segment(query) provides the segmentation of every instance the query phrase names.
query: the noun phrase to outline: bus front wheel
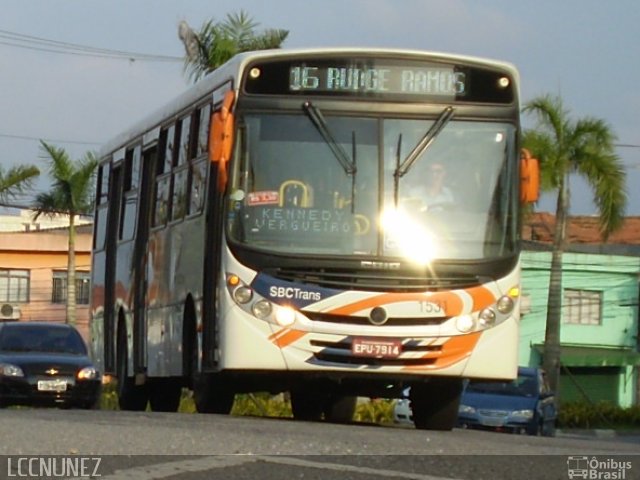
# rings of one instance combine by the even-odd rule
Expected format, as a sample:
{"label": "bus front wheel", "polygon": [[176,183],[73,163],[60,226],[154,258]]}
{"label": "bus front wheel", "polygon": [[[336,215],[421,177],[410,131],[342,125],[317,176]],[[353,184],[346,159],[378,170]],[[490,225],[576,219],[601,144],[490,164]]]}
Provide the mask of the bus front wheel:
{"label": "bus front wheel", "polygon": [[436,378],[431,378],[428,382],[412,385],[410,392],[411,406],[415,427],[419,429],[447,431],[453,429],[456,424],[462,388],[462,379]]}
{"label": "bus front wheel", "polygon": [[201,413],[224,414],[229,414],[233,406],[235,397],[235,393],[224,384],[224,380],[219,375],[210,373],[196,375],[193,383],[194,401],[197,411]]}
{"label": "bus front wheel", "polygon": [[357,396],[329,395],[324,406],[324,415],[325,421],[333,423],[348,423],[352,421],[356,410]]}
{"label": "bus front wheel", "polygon": [[323,400],[320,394],[306,388],[298,388],[290,390],[290,398],[293,417],[297,420],[310,421],[321,421],[324,408]]}

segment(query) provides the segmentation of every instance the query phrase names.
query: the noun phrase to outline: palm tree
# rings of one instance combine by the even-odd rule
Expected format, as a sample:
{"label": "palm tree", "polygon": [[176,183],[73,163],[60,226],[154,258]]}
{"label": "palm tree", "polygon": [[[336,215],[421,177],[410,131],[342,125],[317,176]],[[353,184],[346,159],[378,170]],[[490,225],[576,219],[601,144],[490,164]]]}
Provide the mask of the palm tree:
{"label": "palm tree", "polygon": [[242,10],[238,13],[228,14],[225,22],[215,22],[211,20],[204,23],[199,32],[194,32],[185,21],[180,22],[178,34],[185,47],[185,72],[194,82],[220,66],[238,53],[248,51],[280,48],[288,35],[289,31],[280,29],[268,29],[261,33],[256,32],[257,25],[245,11]]}
{"label": "palm tree", "polygon": [[34,178],[38,176],[41,173],[37,167],[25,165],[13,167],[5,171],[0,165],[0,202],[5,203],[10,199],[14,198],[18,195],[24,193],[32,187]]}
{"label": "palm tree", "polygon": [[89,152],[79,161],[73,162],[65,150],[41,141],[41,146],[50,162],[49,174],[53,181],[51,190],[37,195],[34,208],[36,212],[34,219],[43,214],[53,217],[58,214],[65,214],[69,216],[68,256],[67,275],[67,322],[75,326],[76,320],[76,282],[75,259],[75,220],[78,215],[90,213],[92,208],[93,181],[98,162],[93,153]]}
{"label": "palm tree", "polygon": [[542,190],[557,190],[555,231],[551,265],[543,361],[543,366],[547,372],[551,388],[557,393],[560,374],[560,333],[562,302],[562,258],[566,243],[566,228],[570,207],[569,174],[576,174],[584,178],[592,190],[594,201],[598,211],[601,234],[605,240],[609,234],[622,226],[627,202],[626,185],[626,174],[620,158],[614,153],[615,136],[605,121],[595,118],[585,118],[572,121],[560,98],[547,95],[533,99],[525,105],[523,112],[535,114],[538,120],[538,127],[523,134],[523,144],[541,161],[541,176]]}

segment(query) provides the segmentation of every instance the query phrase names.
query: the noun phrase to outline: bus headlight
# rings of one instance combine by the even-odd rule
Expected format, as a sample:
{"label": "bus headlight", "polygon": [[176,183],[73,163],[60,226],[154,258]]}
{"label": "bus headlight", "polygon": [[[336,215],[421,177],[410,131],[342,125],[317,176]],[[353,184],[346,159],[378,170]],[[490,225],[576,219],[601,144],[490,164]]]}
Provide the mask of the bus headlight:
{"label": "bus headlight", "polygon": [[252,307],[252,312],[254,316],[260,319],[267,319],[271,315],[272,309],[272,304],[268,301],[263,299],[256,302]]}
{"label": "bus headlight", "polygon": [[473,330],[476,324],[475,321],[471,315],[462,315],[456,319],[456,328],[462,333],[467,333]]}
{"label": "bus headlight", "polygon": [[295,310],[289,307],[281,307],[276,310],[275,315],[276,322],[281,326],[285,327],[290,325],[295,322],[296,315]]}
{"label": "bus headlight", "polygon": [[253,296],[253,292],[251,288],[243,285],[238,287],[233,291],[233,295],[236,302],[240,304],[246,304],[251,300]]}
{"label": "bus headlight", "polygon": [[500,298],[497,303],[497,310],[502,314],[508,314],[512,312],[514,307],[514,303],[513,299],[509,296],[505,295]]}
{"label": "bus headlight", "polygon": [[495,324],[496,318],[496,314],[494,310],[490,308],[485,308],[480,312],[479,319],[480,326],[483,328],[489,327]]}

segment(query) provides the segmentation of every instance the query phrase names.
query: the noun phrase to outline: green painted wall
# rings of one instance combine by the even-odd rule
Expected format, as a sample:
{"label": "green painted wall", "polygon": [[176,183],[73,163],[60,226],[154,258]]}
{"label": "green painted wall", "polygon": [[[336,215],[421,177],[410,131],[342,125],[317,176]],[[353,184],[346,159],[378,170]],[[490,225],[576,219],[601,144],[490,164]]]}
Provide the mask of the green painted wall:
{"label": "green painted wall", "polygon": [[[602,325],[577,325],[561,323],[561,343],[603,347],[620,347],[637,348],[638,336],[638,298],[640,267],[640,258],[628,256],[564,253],[563,258],[563,289],[589,290],[602,292]],[[539,355],[531,346],[544,342],[551,253],[526,251],[522,254],[522,295],[526,297],[523,303],[530,305],[530,310],[521,316],[519,361],[521,365],[539,365],[541,360]],[[635,381],[629,380],[636,377],[631,368],[622,368],[619,380],[610,384],[618,384],[618,402],[626,407],[635,401]],[[567,395],[572,398],[574,389],[566,388]],[[570,399],[565,396],[563,400]]]}

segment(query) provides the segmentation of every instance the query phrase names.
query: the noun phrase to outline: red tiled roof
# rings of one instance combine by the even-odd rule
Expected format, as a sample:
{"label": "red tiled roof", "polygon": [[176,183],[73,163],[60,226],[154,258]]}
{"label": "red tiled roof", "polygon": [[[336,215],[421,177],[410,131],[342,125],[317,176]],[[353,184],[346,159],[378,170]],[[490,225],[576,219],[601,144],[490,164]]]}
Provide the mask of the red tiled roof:
{"label": "red tiled roof", "polygon": [[[617,231],[611,234],[605,243],[602,239],[599,226],[599,220],[597,216],[571,216],[567,228],[567,240],[569,244],[617,244],[640,245],[640,216],[634,216],[626,217],[622,227]],[[526,218],[523,230],[523,239],[543,243],[553,243],[555,220],[555,215],[547,212],[537,212]]]}

